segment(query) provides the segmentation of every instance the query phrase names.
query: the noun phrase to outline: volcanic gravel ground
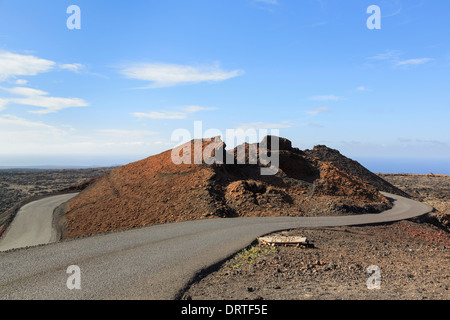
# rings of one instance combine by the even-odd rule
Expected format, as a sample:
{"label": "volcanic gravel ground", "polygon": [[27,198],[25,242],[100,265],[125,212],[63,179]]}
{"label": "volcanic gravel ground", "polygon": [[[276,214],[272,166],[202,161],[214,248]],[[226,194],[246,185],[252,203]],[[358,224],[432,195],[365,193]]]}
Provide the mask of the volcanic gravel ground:
{"label": "volcanic gravel ground", "polygon": [[[318,229],[306,229],[292,230],[280,234],[305,236],[313,241],[313,247],[276,246],[272,247],[257,244],[239,253],[233,258],[224,263],[220,268],[193,285],[185,294],[184,299],[253,300],[268,299],[272,300],[337,299],[353,300],[368,299],[434,299],[450,299],[450,234],[434,226],[405,221],[384,226],[345,227]],[[368,267],[374,265],[379,268],[381,278],[380,289],[369,289],[367,281],[376,275],[367,273]]]}

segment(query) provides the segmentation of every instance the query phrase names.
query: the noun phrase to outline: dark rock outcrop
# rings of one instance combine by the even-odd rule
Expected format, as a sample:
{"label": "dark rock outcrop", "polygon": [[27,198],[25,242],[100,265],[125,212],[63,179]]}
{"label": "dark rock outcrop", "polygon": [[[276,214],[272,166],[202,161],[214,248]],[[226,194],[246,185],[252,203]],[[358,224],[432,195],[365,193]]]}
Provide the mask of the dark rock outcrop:
{"label": "dark rock outcrop", "polygon": [[318,159],[324,162],[330,163],[339,169],[349,174],[350,175],[358,178],[364,182],[374,187],[378,190],[398,195],[405,197],[409,197],[409,195],[364,167],[356,161],[348,158],[344,156],[337,150],[329,148],[323,145],[319,145],[310,150],[304,150],[305,154]]}

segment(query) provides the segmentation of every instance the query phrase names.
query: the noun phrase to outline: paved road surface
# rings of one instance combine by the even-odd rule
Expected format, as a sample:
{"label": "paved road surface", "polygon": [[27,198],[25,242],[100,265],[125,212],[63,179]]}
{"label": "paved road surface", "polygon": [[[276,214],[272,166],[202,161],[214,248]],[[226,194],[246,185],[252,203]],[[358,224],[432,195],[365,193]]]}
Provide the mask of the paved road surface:
{"label": "paved road surface", "polygon": [[[162,299],[166,300],[175,299],[199,271],[223,260],[250,244],[259,236],[276,231],[300,227],[319,227],[370,224],[408,219],[430,212],[432,208],[424,204],[397,196],[385,194],[394,199],[395,207],[383,213],[337,217],[299,217],[212,219],[159,225],[50,244],[45,246],[0,253],[0,299]],[[66,285],[69,276],[66,272],[69,265],[78,265],[81,271],[81,289],[69,290]]]}
{"label": "paved road surface", "polygon": [[6,232],[0,240],[0,251],[4,251],[12,249],[43,244],[46,244],[57,241],[57,236],[52,224],[53,216],[53,210],[60,204],[67,201],[77,194],[66,194],[46,198],[30,203],[22,207],[18,212],[16,216]]}

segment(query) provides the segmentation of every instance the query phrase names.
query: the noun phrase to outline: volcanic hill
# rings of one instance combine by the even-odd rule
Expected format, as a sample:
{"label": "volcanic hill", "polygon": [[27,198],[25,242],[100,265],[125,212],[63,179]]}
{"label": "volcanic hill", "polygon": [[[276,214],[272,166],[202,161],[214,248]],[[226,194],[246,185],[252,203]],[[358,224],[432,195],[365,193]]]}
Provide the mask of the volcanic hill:
{"label": "volcanic hill", "polygon": [[348,158],[344,156],[337,150],[329,148],[323,145],[319,145],[310,150],[303,151],[308,155],[316,158],[322,161],[331,163],[332,164],[339,169],[346,172],[351,175],[357,177],[381,191],[390,193],[409,198],[410,196],[405,192],[392,185],[392,184],[373,173],[354,160]]}
{"label": "volcanic hill", "polygon": [[[376,184],[370,181],[371,175],[359,175],[347,170],[342,170],[331,161],[323,161],[322,153],[294,148],[289,140],[279,137],[279,148],[272,150],[272,136],[266,136],[261,143],[243,145],[245,153],[238,152],[239,147],[226,151],[225,144],[218,138],[191,141],[182,146],[118,168],[96,179],[83,191],[65,205],[64,214],[59,223],[62,227],[62,238],[66,239],[163,223],[209,218],[283,216],[312,216],[378,212],[391,208],[391,203],[376,188],[393,191],[383,179]],[[259,154],[265,151],[271,156],[279,156],[279,169],[275,175],[261,175],[261,169],[269,165],[261,161],[250,161],[253,155],[251,150],[257,150]],[[198,148],[203,152],[210,150],[211,157],[220,161],[212,164],[211,158],[196,159]],[[174,164],[173,154],[185,157],[190,163]],[[225,160],[227,155],[233,159],[234,163]]]}

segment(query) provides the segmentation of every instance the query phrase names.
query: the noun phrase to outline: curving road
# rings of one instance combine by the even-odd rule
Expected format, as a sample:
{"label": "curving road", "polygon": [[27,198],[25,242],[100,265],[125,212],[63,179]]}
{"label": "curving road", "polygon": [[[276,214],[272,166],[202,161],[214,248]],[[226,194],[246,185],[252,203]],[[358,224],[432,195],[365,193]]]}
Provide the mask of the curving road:
{"label": "curving road", "polygon": [[0,251],[6,251],[12,249],[51,243],[58,241],[58,236],[56,231],[53,227],[53,210],[60,204],[69,200],[79,193],[73,193],[49,197],[38,200],[25,205],[18,211],[13,221],[5,233],[0,240]]}
{"label": "curving road", "polygon": [[[144,299],[167,300],[176,299],[200,271],[222,261],[253,242],[259,236],[276,231],[304,227],[344,226],[371,224],[403,220],[419,216],[432,211],[430,206],[408,199],[384,193],[394,201],[393,209],[377,214],[370,214],[334,217],[292,217],[213,219],[158,225],[137,229],[100,235],[8,252],[0,252],[0,299]],[[78,265],[81,271],[81,289],[69,290],[66,284],[70,274],[65,272],[70,265]]]}

